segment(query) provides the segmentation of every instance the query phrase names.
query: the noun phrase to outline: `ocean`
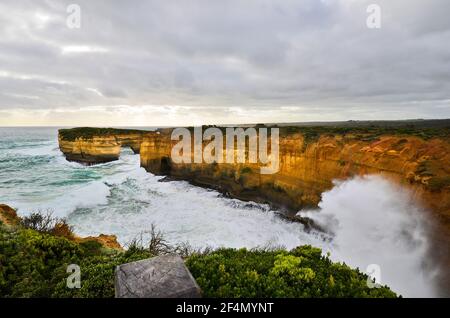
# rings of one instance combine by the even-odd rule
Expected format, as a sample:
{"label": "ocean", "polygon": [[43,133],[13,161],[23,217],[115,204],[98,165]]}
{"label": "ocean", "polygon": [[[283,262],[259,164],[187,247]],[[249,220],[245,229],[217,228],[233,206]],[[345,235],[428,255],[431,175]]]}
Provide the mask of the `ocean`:
{"label": "ocean", "polygon": [[342,261],[363,271],[373,268],[380,268],[380,281],[389,285],[395,291],[407,296],[435,296],[432,278],[437,273],[425,262],[428,245],[426,230],[422,225],[420,209],[412,205],[407,194],[379,176],[358,178],[337,184],[332,190],[323,194],[320,210],[298,212],[310,217],[329,230],[327,235],[314,231],[307,233],[301,224],[285,220],[267,205],[227,198],[215,191],[197,187],[183,181],[160,181],[163,177],[149,174],[139,165],[139,155],[134,155],[130,149],[123,149],[119,160],[99,165],[86,166],[66,160],[58,148],[57,128],[0,128],[0,202],[18,209],[19,215],[27,215],[36,211],[50,211],[56,216],[66,218],[78,236],[114,234],[125,248],[134,239],[142,239],[144,244],[153,223],[171,244],[188,243],[195,248],[220,247],[246,248],[283,246],[288,249],[301,245],[308,244],[322,248],[324,253],[329,252],[333,260]]}

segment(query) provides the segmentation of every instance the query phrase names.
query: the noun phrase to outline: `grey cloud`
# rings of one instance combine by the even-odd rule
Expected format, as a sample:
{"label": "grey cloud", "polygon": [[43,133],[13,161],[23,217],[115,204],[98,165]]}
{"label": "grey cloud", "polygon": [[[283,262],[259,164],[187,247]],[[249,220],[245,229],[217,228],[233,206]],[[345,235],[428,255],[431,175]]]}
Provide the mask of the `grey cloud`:
{"label": "grey cloud", "polygon": [[[253,111],[254,116],[268,112],[285,116],[284,121],[299,120],[303,117],[321,119],[351,118],[434,117],[450,117],[450,23],[447,14],[450,10],[450,2],[443,0],[378,0],[382,10],[382,29],[370,30],[365,27],[367,5],[374,1],[316,0],[288,1],[122,1],[17,1],[2,1],[0,6],[0,110],[61,108],[73,111],[86,106],[147,105],[169,105],[202,106],[194,110],[201,116],[217,116],[217,122],[231,114],[228,107],[236,106]],[[82,8],[82,28],[74,31],[65,26],[67,4],[77,2]],[[83,46],[100,48],[105,51],[62,54],[66,46]],[[294,113],[279,109],[284,106],[297,106],[301,111]]]}

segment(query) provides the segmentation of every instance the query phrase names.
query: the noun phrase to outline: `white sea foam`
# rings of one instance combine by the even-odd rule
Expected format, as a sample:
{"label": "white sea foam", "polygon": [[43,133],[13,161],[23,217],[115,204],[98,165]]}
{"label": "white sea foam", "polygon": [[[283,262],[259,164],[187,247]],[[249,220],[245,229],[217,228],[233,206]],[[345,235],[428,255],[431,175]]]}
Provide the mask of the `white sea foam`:
{"label": "white sea foam", "polygon": [[67,217],[72,212],[78,208],[93,208],[107,204],[110,188],[101,181],[96,181],[80,186],[72,187],[70,192],[56,192],[47,194],[43,197],[21,201],[15,201],[8,203],[18,209],[21,215],[27,215],[33,212],[40,211],[51,211],[54,216],[63,217]]}
{"label": "white sea foam", "polygon": [[304,233],[302,225],[283,221],[265,206],[256,205],[249,207],[239,201],[222,198],[217,192],[192,186],[185,182],[157,182],[160,178],[147,173],[141,167],[128,172],[128,177],[119,182],[120,177],[108,178],[112,185],[110,201],[107,207],[100,207],[93,213],[86,214],[82,211],[73,213],[70,218],[77,226],[77,230],[81,233],[91,234],[108,233],[116,233],[122,243],[126,243],[141,233],[149,230],[152,223],[165,233],[168,240],[173,243],[188,242],[192,245],[198,247],[210,246],[215,247],[223,246],[234,247],[253,247],[267,245],[284,245],[290,249],[308,240],[308,235]]}
{"label": "white sea foam", "polygon": [[389,284],[393,289],[405,295],[413,297],[434,296],[434,291],[431,281],[436,273],[426,262],[428,243],[426,232],[426,221],[420,216],[423,215],[407,191],[395,186],[388,181],[378,176],[367,176],[339,183],[330,191],[323,194],[319,212],[301,212],[300,215],[310,217],[325,228],[333,233],[334,237],[330,249],[333,259],[345,262],[364,271],[371,264],[379,264],[381,271],[381,282]]}

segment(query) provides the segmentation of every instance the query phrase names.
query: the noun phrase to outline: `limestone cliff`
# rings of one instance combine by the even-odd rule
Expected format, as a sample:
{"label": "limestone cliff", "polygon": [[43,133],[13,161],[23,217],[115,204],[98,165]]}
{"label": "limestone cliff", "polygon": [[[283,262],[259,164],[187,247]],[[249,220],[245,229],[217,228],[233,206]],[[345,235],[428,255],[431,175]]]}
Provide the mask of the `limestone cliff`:
{"label": "limestone cliff", "polygon": [[69,130],[65,129],[59,131],[58,138],[60,150],[63,152],[67,160],[74,161],[86,164],[91,164],[107,162],[119,159],[120,152],[122,147],[130,147],[134,153],[139,153],[144,131],[119,129],[76,128]]}
{"label": "limestone cliff", "polygon": [[383,135],[369,140],[356,135],[337,135],[323,134],[311,143],[300,133],[289,134],[280,137],[279,145],[280,153],[280,168],[278,173],[265,175],[259,173],[260,164],[229,164],[225,163],[213,164],[174,164],[171,159],[171,149],[178,141],[171,141],[169,133],[154,133],[144,136],[141,148],[141,166],[154,174],[167,175],[177,178],[190,180],[195,183],[220,189],[240,198],[271,202],[278,206],[291,210],[297,210],[306,206],[316,206],[320,200],[321,193],[332,188],[332,181],[336,179],[346,179],[356,175],[381,174],[411,189],[425,205],[438,212],[443,217],[448,217],[450,208],[450,166],[450,142],[439,138],[426,140],[413,136],[403,136]]}
{"label": "limestone cliff", "polygon": [[74,241],[81,243],[79,242],[83,242],[94,241],[100,243],[103,247],[111,249],[119,250],[123,250],[123,247],[119,244],[117,240],[117,236],[115,235],[113,235],[101,234],[97,236],[81,237],[76,237],[75,236]]}
{"label": "limestone cliff", "polygon": [[118,159],[121,147],[130,146],[136,153],[140,152],[141,166],[152,173],[190,181],[196,184],[214,188],[238,198],[269,203],[279,208],[289,211],[296,211],[304,207],[317,206],[323,192],[332,188],[332,181],[338,179],[346,179],[357,175],[380,174],[410,189],[419,203],[434,212],[440,223],[450,229],[450,146],[448,130],[439,128],[439,133],[427,134],[428,130],[418,130],[392,129],[387,131],[380,128],[370,129],[332,129],[320,127],[300,129],[282,128],[279,141],[280,167],[276,174],[259,174],[260,164],[195,163],[189,164],[175,164],[171,159],[171,150],[177,142],[171,140],[171,128],[152,132],[115,129],[83,128],[60,130],[59,137],[60,148],[67,159],[90,164],[109,161]]}
{"label": "limestone cliff", "polygon": [[364,135],[348,133],[322,133],[312,137],[306,133],[289,133],[280,136],[279,144],[280,154],[280,168],[278,173],[265,175],[259,174],[259,164],[228,164],[224,163],[204,164],[176,164],[171,159],[171,149],[178,141],[171,141],[170,132],[148,134],[144,136],[141,148],[141,166],[153,174],[166,175],[176,179],[187,180],[194,184],[213,188],[237,198],[268,203],[287,212],[295,212],[304,207],[316,207],[321,199],[321,194],[333,187],[333,180],[344,180],[358,175],[379,174],[410,190],[415,201],[432,214],[427,218],[433,221],[435,228],[432,232],[435,251],[446,264],[450,264],[450,256],[448,252],[448,243],[450,239],[450,145],[448,138],[434,137],[425,139],[417,136],[400,134]]}
{"label": "limestone cliff", "polygon": [[0,204],[0,222],[8,226],[14,226],[19,224],[20,220],[15,210],[7,205],[3,204]]}

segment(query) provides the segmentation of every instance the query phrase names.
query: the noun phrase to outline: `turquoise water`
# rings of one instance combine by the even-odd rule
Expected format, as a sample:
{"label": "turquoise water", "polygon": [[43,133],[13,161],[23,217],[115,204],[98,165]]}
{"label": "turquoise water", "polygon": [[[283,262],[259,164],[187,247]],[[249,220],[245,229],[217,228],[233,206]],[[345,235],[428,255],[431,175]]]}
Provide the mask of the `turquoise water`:
{"label": "turquoise water", "polygon": [[332,234],[325,236],[316,232],[306,233],[301,224],[289,222],[277,216],[268,206],[226,198],[214,191],[196,187],[182,181],[158,182],[162,178],[148,173],[139,166],[139,155],[134,155],[130,149],[123,149],[119,160],[89,167],[66,161],[58,147],[56,128],[0,128],[0,202],[18,209],[19,215],[26,215],[36,211],[51,211],[57,216],[66,218],[77,234],[83,236],[105,234],[116,234],[121,244],[125,246],[135,238],[146,240],[152,224],[164,233],[168,241],[175,244],[187,242],[195,247],[232,247],[283,246],[289,249],[299,245],[310,244],[329,252],[334,260],[343,261],[364,271],[371,264],[378,264],[382,272],[382,283],[387,283],[396,291],[408,296],[430,296],[434,294],[431,277],[435,273],[430,268],[424,269],[428,241],[420,217],[421,211],[411,203],[409,195],[378,176],[359,178],[336,184],[335,188],[323,194],[319,211],[299,211],[314,219]]}
{"label": "turquoise water", "polygon": [[[76,163],[67,162],[59,150],[57,142],[57,128],[0,128],[0,197],[2,202],[10,204],[16,207],[25,214],[40,209],[54,209],[55,215],[66,216],[81,202],[72,202],[76,197],[70,194],[81,190],[106,176],[114,175],[119,169],[117,164],[103,165],[86,168]],[[92,198],[86,197],[86,199],[93,199],[97,196],[94,190]]]}
{"label": "turquoise water", "polygon": [[0,133],[0,191],[2,200],[14,204],[19,207],[28,207],[48,201],[76,188],[77,185],[83,184],[102,178],[99,169],[77,169],[76,165],[69,164],[62,159],[56,142],[57,130],[52,128],[39,128],[23,129],[1,128]]}

